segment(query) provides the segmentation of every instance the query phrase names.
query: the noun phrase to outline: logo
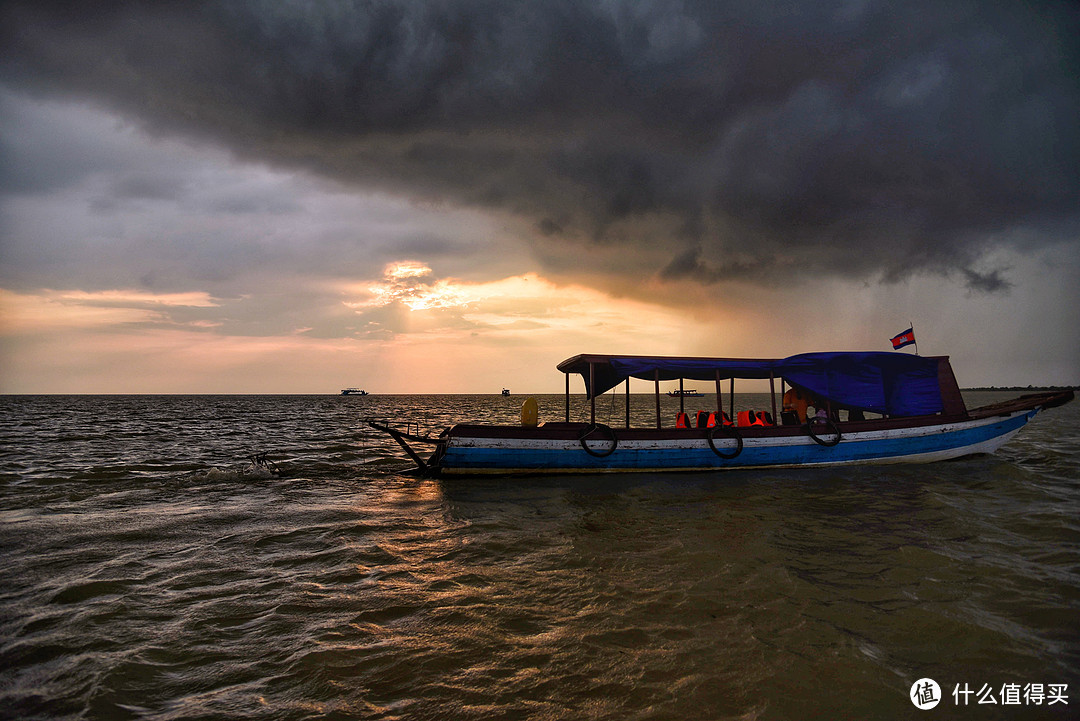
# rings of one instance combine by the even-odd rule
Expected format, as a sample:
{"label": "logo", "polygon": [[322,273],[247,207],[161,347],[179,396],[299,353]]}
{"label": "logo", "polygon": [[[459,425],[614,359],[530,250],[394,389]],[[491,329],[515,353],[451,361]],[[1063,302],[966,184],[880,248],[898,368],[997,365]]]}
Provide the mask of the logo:
{"label": "logo", "polygon": [[927,710],[936,707],[942,699],[940,686],[933,679],[927,678],[921,678],[912,685],[910,693],[910,697],[914,705],[921,710]]}

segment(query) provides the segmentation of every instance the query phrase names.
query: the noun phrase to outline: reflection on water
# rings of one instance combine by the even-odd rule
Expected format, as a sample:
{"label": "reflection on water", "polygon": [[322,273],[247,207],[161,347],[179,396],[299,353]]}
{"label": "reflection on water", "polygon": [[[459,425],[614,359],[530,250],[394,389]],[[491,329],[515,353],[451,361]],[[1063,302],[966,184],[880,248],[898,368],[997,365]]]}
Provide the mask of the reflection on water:
{"label": "reflection on water", "polygon": [[[1080,420],[1077,403],[1048,413],[997,455],[922,466],[557,478],[450,480],[414,479],[400,448],[359,425],[361,414],[414,418],[431,428],[494,416],[514,423],[521,397],[333,397],[4,398],[1,446],[0,706],[10,718],[504,718],[677,719],[908,718],[920,713],[907,698],[916,678],[934,677],[946,693],[939,716],[964,716],[949,694],[956,684],[1069,683],[1071,705],[969,708],[971,718],[1067,718],[1077,701],[1080,649],[1075,632],[1080,596],[1080,498],[1076,486]],[[286,474],[277,478],[247,466],[248,455],[266,450]],[[540,413],[560,416],[562,397],[544,397]]]}

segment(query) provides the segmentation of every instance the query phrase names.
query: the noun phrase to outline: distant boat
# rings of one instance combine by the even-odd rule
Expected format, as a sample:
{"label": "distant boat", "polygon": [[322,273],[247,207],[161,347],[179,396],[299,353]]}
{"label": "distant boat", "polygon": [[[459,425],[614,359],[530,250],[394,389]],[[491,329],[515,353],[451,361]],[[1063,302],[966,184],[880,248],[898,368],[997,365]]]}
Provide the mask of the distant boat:
{"label": "distant boat", "polygon": [[702,397],[705,395],[693,389],[687,389],[685,390],[674,390],[667,393],[668,397]]}
{"label": "distant boat", "polygon": [[[433,438],[367,419],[368,424],[391,435],[424,471],[452,475],[488,474],[686,471],[855,464],[925,463],[996,451],[1038,413],[1073,400],[1073,390],[1032,394],[968,410],[947,358],[873,352],[805,353],[781,359],[754,359],[581,355],[564,360],[557,369],[565,374],[580,374],[584,380],[590,421],[571,423],[568,379],[564,418],[536,424],[508,425],[457,424]],[[614,428],[597,421],[596,398],[624,381],[629,399],[629,378],[655,383],[655,427],[632,426],[628,401],[624,428]],[[716,382],[716,409],[687,414],[681,408],[674,426],[662,424],[658,381],[684,379]],[[737,378],[769,381],[772,414],[734,409],[734,382]],[[796,406],[777,417],[777,401],[786,386],[811,398],[818,415],[804,418]],[[407,442],[435,445],[435,452],[425,461]],[[721,381],[730,381],[727,412],[722,408]]]}
{"label": "distant boat", "polygon": [[505,388],[504,387],[500,393],[504,396],[510,396],[511,394],[509,389]]}
{"label": "distant boat", "polygon": [[340,390],[340,395],[346,396],[347,395],[356,395],[365,396],[369,393],[365,390],[357,388],[348,388]]}

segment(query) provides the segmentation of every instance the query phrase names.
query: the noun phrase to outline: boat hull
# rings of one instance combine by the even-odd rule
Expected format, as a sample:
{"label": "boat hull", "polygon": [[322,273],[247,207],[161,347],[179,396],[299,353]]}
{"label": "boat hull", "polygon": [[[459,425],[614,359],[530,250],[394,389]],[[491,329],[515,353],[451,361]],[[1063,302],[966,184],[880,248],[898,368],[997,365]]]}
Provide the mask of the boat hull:
{"label": "boat hull", "polygon": [[[841,440],[833,446],[823,445],[798,428],[739,429],[743,448],[736,454],[738,441],[716,432],[711,447],[707,431],[702,429],[650,431],[599,428],[586,435],[584,448],[579,436],[591,427],[580,424],[556,424],[551,428],[526,429],[509,427],[459,426],[449,430],[438,453],[437,466],[446,475],[688,471],[857,464],[925,463],[994,451],[1014,436],[1039,410],[1029,409],[986,418],[864,430],[846,428],[840,423]],[[613,450],[612,435],[619,439]]]}

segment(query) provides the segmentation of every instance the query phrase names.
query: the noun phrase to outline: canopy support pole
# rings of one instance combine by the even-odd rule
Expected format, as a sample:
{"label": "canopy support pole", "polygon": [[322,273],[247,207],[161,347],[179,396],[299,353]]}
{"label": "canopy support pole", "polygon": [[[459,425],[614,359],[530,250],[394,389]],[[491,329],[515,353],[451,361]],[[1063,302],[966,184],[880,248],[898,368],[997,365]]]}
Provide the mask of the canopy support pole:
{"label": "canopy support pole", "polygon": [[660,401],[659,378],[659,369],[655,369],[654,374],[655,409],[656,415],[656,428],[661,429],[661,414]]}
{"label": "canopy support pole", "polygon": [[596,419],[596,410],[595,395],[594,391],[595,387],[595,364],[591,362],[589,364],[589,381],[590,403],[590,420],[591,424],[595,425]]}
{"label": "canopy support pole", "polygon": [[722,417],[723,413],[722,406],[722,390],[720,373],[717,369],[715,382],[716,386],[716,395],[717,397],[716,402],[717,414],[718,416],[717,421],[718,425],[722,425]]}
{"label": "canopy support pole", "polygon": [[778,421],[776,399],[776,394],[774,382],[774,372],[770,369],[770,392],[771,398],[772,416],[775,424]]}
{"label": "canopy support pole", "polygon": [[625,413],[626,429],[630,428],[631,417],[630,404],[631,399],[630,392],[630,377],[628,376],[626,381],[625,398]]}
{"label": "canopy support pole", "polygon": [[685,400],[684,383],[684,379],[680,377],[679,382],[680,409],[680,413],[685,413]]}
{"label": "canopy support pole", "polygon": [[729,408],[730,408],[729,415],[733,423],[735,418],[734,405],[734,388],[735,380],[734,376],[730,379]]}
{"label": "canopy support pole", "polygon": [[570,372],[564,373],[565,379],[565,420],[568,424],[570,421]]}
{"label": "canopy support pole", "polygon": [[[783,400],[786,395],[786,383],[785,379],[781,376],[780,383],[780,395],[782,399],[782,404],[787,402]],[[782,415],[781,418],[775,418],[777,425],[782,425]],[[782,413],[786,409],[786,405],[782,405]]]}

